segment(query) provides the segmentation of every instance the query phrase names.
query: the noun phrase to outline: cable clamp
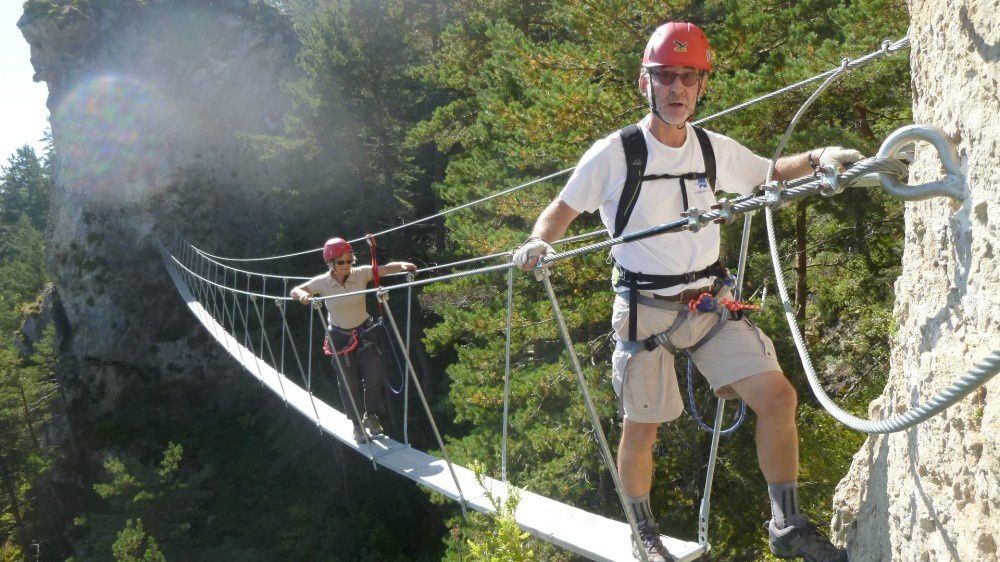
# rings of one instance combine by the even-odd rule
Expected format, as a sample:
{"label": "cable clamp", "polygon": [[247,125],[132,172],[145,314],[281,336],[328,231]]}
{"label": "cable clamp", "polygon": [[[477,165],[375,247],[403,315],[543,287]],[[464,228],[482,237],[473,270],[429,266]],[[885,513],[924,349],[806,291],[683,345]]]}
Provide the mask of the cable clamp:
{"label": "cable clamp", "polygon": [[845,188],[840,182],[836,167],[827,165],[819,167],[816,172],[819,177],[821,186],[818,192],[825,197],[829,197],[840,194]]}
{"label": "cable clamp", "polygon": [[763,188],[765,199],[765,206],[775,210],[783,206],[782,193],[785,188],[784,182],[774,180],[764,185]]}
{"label": "cable clamp", "polygon": [[719,216],[713,221],[718,224],[730,224],[735,221],[735,217],[732,211],[732,199],[726,198],[711,206],[711,209],[715,211]]}
{"label": "cable clamp", "polygon": [[692,207],[680,214],[687,219],[687,223],[686,228],[692,232],[698,232],[701,228],[703,226],[701,218],[704,214],[699,208]]}

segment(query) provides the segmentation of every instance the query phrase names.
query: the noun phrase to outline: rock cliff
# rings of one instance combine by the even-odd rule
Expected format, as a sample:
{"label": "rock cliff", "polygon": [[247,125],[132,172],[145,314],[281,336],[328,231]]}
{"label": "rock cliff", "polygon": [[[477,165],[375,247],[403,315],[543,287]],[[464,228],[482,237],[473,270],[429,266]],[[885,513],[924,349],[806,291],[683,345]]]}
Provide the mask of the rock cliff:
{"label": "rock cliff", "polygon": [[266,197],[277,171],[261,164],[248,151],[244,136],[277,131],[289,102],[281,84],[294,78],[298,41],[289,21],[273,7],[248,0],[30,0],[18,25],[30,45],[37,80],[47,82],[56,165],[45,258],[70,329],[61,330],[62,344],[80,364],[79,380],[69,391],[88,400],[91,416],[113,408],[114,396],[140,373],[167,387],[185,379],[217,378],[219,370],[232,368],[205,341],[177,297],[151,241],[157,236],[219,232],[226,241],[248,236],[267,212]]}
{"label": "rock cliff", "polygon": [[[989,352],[1000,346],[1000,265],[996,259],[1000,218],[1000,177],[995,172],[1000,159],[1000,102],[997,95],[1000,78],[1000,24],[994,1],[910,0],[911,22],[910,33],[914,121],[939,126],[955,140],[968,181],[965,203],[938,199],[907,204],[903,272],[896,284],[896,313],[901,327],[893,345],[891,372],[883,395],[871,407],[872,416],[883,417],[899,412],[942,389]],[[1000,557],[1000,426],[1000,380],[996,380],[915,429],[889,436],[869,438],[857,455],[834,500],[834,531],[839,539],[850,544],[852,561],[997,561]],[[922,144],[911,172],[911,184],[940,178],[940,164],[931,147]]]}

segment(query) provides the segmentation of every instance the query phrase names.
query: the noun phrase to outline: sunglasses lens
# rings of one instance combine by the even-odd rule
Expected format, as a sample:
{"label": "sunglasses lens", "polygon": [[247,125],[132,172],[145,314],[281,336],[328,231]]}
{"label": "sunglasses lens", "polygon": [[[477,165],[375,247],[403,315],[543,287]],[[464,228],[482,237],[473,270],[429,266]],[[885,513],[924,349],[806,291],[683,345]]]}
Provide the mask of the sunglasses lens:
{"label": "sunglasses lens", "polygon": [[696,84],[701,76],[701,72],[690,72],[678,73],[671,71],[662,71],[654,73],[658,80],[663,85],[668,86],[673,83],[676,79],[680,78],[681,82],[684,86],[692,86]]}

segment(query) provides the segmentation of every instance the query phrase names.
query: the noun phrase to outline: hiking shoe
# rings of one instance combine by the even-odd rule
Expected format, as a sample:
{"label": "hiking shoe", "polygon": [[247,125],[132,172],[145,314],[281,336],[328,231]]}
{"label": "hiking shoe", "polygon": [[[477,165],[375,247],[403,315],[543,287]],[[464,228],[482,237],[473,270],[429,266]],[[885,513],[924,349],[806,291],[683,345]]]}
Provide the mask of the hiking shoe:
{"label": "hiking shoe", "polygon": [[362,425],[372,438],[383,436],[384,431],[379,419],[376,415],[365,413],[362,420]]}
{"label": "hiking shoe", "polygon": [[640,556],[640,548],[644,549],[647,558],[649,562],[672,562],[675,560],[662,543],[657,525],[652,519],[648,519],[641,522],[637,525],[642,544],[641,548],[633,535],[632,540],[632,551],[634,557],[638,560],[643,560]]}
{"label": "hiking shoe", "polygon": [[848,562],[848,555],[846,550],[837,547],[813,524],[803,517],[797,516],[793,524],[781,529],[777,528],[771,519],[764,525],[769,534],[769,542],[771,553],[779,558],[788,559],[803,559],[809,562]]}
{"label": "hiking shoe", "polygon": [[368,438],[363,428],[359,425],[354,425],[353,430],[353,435],[354,439],[357,444],[363,444],[367,442]]}

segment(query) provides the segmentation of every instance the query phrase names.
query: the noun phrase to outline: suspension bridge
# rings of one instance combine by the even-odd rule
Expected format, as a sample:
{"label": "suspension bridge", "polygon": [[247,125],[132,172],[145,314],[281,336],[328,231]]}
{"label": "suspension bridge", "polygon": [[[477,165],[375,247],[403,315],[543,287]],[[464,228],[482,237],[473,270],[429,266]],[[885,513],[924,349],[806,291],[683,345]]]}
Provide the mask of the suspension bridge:
{"label": "suspension bridge", "polygon": [[[320,251],[316,249],[275,256],[245,258],[217,256],[179,239],[159,246],[166,269],[186,305],[217,343],[262,384],[323,431],[378,465],[384,467],[458,502],[464,514],[468,508],[490,514],[513,493],[520,497],[515,517],[519,526],[541,539],[591,559],[611,561],[633,559],[630,538],[637,533],[630,509],[624,509],[625,521],[612,520],[508,484],[506,448],[510,376],[510,328],[514,272],[509,250],[421,269],[421,275],[449,269],[458,271],[417,279],[412,275],[397,285],[314,299],[318,302],[360,294],[373,294],[384,307],[387,333],[402,353],[404,408],[409,408],[411,390],[416,394],[441,453],[441,459],[413,448],[409,443],[408,414],[404,411],[403,442],[385,438],[354,441],[352,415],[358,416],[356,404],[344,404],[345,413],[327,404],[313,392],[313,345],[325,335],[326,325],[317,307],[311,307],[297,333],[292,330],[287,309],[290,285],[308,279],[239,269],[230,264],[267,262]],[[729,223],[743,215],[744,223],[736,286],[737,299],[745,270],[751,216],[760,209],[766,216],[771,258],[790,330],[814,394],[835,419],[856,430],[871,433],[889,433],[905,430],[942,411],[986,382],[1000,370],[1000,350],[995,350],[950,386],[904,412],[883,420],[863,420],[839,408],[822,389],[793,313],[779,259],[772,213],[789,203],[817,195],[832,197],[849,188],[879,187],[904,201],[936,197],[965,198],[964,181],[954,148],[939,130],[921,126],[904,127],[887,138],[876,157],[864,159],[842,173],[831,169],[788,183],[771,182],[773,167],[799,119],[822,92],[853,69],[906,48],[909,40],[885,41],[878,50],[857,59],[846,59],[836,68],[700,120],[704,122],[821,81],[790,122],[772,158],[767,181],[759,194],[721,201],[713,210],[691,209],[680,219],[610,239],[604,229],[560,240],[555,246],[570,246],[605,238],[550,255],[535,268],[536,279],[543,284],[592,424],[596,443],[624,508],[625,503],[615,463],[590,395],[552,284],[559,262],[652,236],[700,228],[714,222]],[[507,275],[507,318],[501,479],[480,475],[451,461],[409,354],[413,288],[472,276]],[[719,398],[712,427],[712,439],[695,540],[661,537],[671,554],[679,561],[696,560],[712,548],[708,539],[711,491],[726,401]],[[940,180],[919,186],[906,185],[907,169],[899,160],[901,150],[919,140],[933,145],[947,173]],[[466,209],[567,174],[571,168],[370,235],[376,237]],[[389,292],[406,291],[406,322],[398,323],[388,302]],[[333,354],[334,367],[343,378],[341,360]],[[457,269],[490,261],[500,262],[470,269]]]}

